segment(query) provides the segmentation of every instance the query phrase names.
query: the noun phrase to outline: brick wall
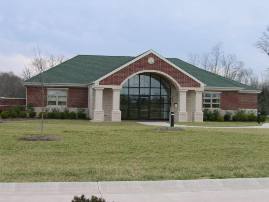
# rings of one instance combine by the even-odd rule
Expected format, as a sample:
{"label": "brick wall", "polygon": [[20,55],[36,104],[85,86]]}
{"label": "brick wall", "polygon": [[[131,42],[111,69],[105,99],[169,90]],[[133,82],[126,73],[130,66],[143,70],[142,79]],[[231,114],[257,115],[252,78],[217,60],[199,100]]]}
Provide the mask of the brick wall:
{"label": "brick wall", "polygon": [[68,91],[68,99],[67,103],[68,107],[79,108],[88,108],[88,88],[69,88]]}
{"label": "brick wall", "polygon": [[[128,66],[109,76],[101,81],[100,82],[101,85],[120,85],[126,78],[135,73],[144,70],[155,70],[166,73],[177,81],[181,87],[200,87],[200,84],[191,78],[172,66],[158,57],[153,54],[150,54],[133,63]],[[155,60],[155,64],[149,64],[148,62],[148,58],[152,56]]]}
{"label": "brick wall", "polygon": [[26,102],[26,99],[24,98],[8,98],[2,97],[4,98],[0,98],[0,110],[8,110],[8,109],[13,107],[16,106],[25,106]]}
{"label": "brick wall", "polygon": [[35,107],[41,107],[46,106],[47,102],[47,91],[45,88],[44,93],[44,101],[42,98],[42,88],[40,87],[27,87],[27,104],[32,104],[34,108]]}
{"label": "brick wall", "polygon": [[[70,87],[72,88],[68,88],[68,94],[67,103],[67,107],[74,108],[87,108],[88,106],[88,88],[74,87]],[[27,87],[27,103],[30,104],[30,103],[33,104],[34,107],[42,107],[42,92],[41,87]],[[47,104],[47,91],[45,88],[45,101],[44,99],[45,107]],[[52,87],[55,88],[56,90],[56,87]]]}
{"label": "brick wall", "polygon": [[257,94],[249,93],[241,93],[234,91],[225,91],[221,93],[221,109],[224,110],[230,110],[247,109],[257,109]]}

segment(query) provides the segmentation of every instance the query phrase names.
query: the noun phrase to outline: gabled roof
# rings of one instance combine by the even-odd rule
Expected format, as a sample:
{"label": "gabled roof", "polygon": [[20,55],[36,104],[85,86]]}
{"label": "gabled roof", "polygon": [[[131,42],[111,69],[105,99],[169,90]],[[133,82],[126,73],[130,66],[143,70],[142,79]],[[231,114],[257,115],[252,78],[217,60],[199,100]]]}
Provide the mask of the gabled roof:
{"label": "gabled roof", "polygon": [[[43,75],[44,82],[47,84],[68,84],[73,85],[79,84],[86,85],[91,83],[108,74],[112,71],[129,62],[135,59],[137,57],[125,56],[112,56],[90,55],[78,55],[68,60],[63,63],[52,68],[44,72]],[[202,82],[208,87],[217,88],[240,88],[248,90],[257,90],[249,86],[223,77],[218,75],[199,68],[195,66],[181,60],[177,58],[165,58],[169,61],[178,67]],[[38,83],[41,81],[40,75],[37,75],[24,82],[25,84]]]}

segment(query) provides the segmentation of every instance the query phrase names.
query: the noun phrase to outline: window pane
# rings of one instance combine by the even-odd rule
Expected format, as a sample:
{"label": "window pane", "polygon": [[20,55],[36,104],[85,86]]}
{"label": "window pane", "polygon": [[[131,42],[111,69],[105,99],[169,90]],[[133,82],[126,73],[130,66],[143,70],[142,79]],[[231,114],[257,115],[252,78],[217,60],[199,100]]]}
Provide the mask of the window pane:
{"label": "window pane", "polygon": [[160,104],[161,102],[161,100],[159,96],[151,96],[151,103],[156,104]]}
{"label": "window pane", "polygon": [[129,95],[139,95],[139,88],[129,88]]}
{"label": "window pane", "polygon": [[149,87],[150,85],[150,76],[148,75],[140,75],[140,87]]}
{"label": "window pane", "polygon": [[163,89],[162,87],[161,91],[161,95],[168,95],[167,89]]}
{"label": "window pane", "polygon": [[221,106],[218,104],[212,104],[212,108],[219,108]]}
{"label": "window pane", "polygon": [[56,101],[48,101],[48,105],[52,105],[55,106],[56,105]]}
{"label": "window pane", "polygon": [[151,88],[151,95],[160,95],[160,88]]}
{"label": "window pane", "polygon": [[151,78],[151,87],[155,87],[159,88],[160,86],[160,84],[159,77],[155,76],[152,75]]}
{"label": "window pane", "polygon": [[128,88],[122,88],[121,91],[121,95],[128,95]]}
{"label": "window pane", "polygon": [[150,88],[140,88],[140,95],[149,95],[150,91]]}
{"label": "window pane", "polygon": [[133,76],[133,77],[129,79],[129,87],[139,87],[139,75],[137,75]]}
{"label": "window pane", "polygon": [[209,104],[204,104],[203,107],[206,108],[211,108],[211,105]]}

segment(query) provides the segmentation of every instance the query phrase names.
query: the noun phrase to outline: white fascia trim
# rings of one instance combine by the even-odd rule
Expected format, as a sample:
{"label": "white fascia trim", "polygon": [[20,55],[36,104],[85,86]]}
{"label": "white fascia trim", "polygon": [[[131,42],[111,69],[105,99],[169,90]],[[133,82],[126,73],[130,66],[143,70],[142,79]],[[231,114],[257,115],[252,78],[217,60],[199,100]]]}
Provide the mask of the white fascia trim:
{"label": "white fascia trim", "polygon": [[243,88],[237,87],[214,87],[206,86],[205,89],[207,91],[236,91],[243,90]]}
{"label": "white fascia trim", "polygon": [[8,99],[12,100],[23,99],[27,99],[25,98],[18,98],[4,97],[0,97],[0,99]]}
{"label": "white fascia trim", "polygon": [[96,85],[99,85],[99,82],[109,76],[115,73],[131,64],[152,53],[164,61],[180,71],[191,78],[197,82],[201,85],[201,87],[205,86],[205,84],[185,71],[179,67],[162,56],[156,52],[152,50],[150,50],[142,54],[130,61],[123,65],[119,67],[107,74],[103,76],[97,80],[95,82]]}
{"label": "white fascia trim", "polygon": [[262,92],[261,90],[240,90],[239,93],[245,93],[250,94],[250,93],[254,94],[258,94]]}
{"label": "white fascia trim", "polygon": [[[58,87],[56,86],[63,87],[88,87],[88,84],[71,83],[70,83],[44,83],[44,86],[47,87]],[[41,83],[39,82],[24,82],[24,86],[41,86]]]}

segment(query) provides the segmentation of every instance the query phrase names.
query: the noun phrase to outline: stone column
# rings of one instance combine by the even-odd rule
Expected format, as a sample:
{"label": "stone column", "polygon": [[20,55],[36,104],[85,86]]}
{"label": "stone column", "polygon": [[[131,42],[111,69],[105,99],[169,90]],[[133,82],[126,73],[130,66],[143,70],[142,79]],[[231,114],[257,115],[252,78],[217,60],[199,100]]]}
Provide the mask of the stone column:
{"label": "stone column", "polygon": [[104,89],[103,87],[95,86],[94,89],[94,105],[93,116],[92,120],[95,121],[104,121],[104,117],[103,102],[103,89]]}
{"label": "stone column", "polygon": [[119,87],[115,87],[111,90],[113,91],[112,102],[112,106],[111,121],[118,122],[122,121],[121,120],[120,102],[120,92],[121,88]]}
{"label": "stone column", "polygon": [[177,113],[178,121],[181,122],[186,122],[187,120],[187,113],[186,109],[187,103],[187,90],[179,90],[178,93],[178,104],[177,102],[178,108]]}
{"label": "stone column", "polygon": [[93,119],[93,90],[92,86],[88,86],[88,115],[90,119]]}
{"label": "stone column", "polygon": [[194,117],[194,122],[203,122],[203,118],[202,103],[203,103],[202,99],[202,95],[203,91],[199,90],[198,90],[196,91],[195,92],[195,101],[194,112],[193,119]]}

